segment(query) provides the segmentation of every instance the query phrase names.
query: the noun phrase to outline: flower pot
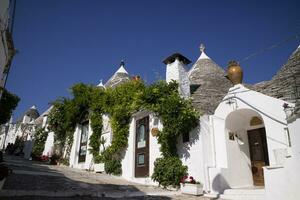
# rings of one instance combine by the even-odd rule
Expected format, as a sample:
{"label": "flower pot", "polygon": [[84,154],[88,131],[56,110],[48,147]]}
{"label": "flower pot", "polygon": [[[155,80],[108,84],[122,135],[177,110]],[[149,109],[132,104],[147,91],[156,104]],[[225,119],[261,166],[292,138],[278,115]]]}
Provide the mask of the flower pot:
{"label": "flower pot", "polygon": [[104,172],[105,171],[104,164],[105,163],[97,163],[99,164],[94,164],[94,171],[97,172]]}
{"label": "flower pot", "polygon": [[196,195],[196,196],[204,194],[203,193],[203,186],[202,184],[198,184],[184,183],[179,184],[181,185],[181,193],[185,194]]}
{"label": "flower pot", "polygon": [[6,178],[5,178],[1,180],[0,181],[0,190],[2,190],[2,188],[5,182]]}

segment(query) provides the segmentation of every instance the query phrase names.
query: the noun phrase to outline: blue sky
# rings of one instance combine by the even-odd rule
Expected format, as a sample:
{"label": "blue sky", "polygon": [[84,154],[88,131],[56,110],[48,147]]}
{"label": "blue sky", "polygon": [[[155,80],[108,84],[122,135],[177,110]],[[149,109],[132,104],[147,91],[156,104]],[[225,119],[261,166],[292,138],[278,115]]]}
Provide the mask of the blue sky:
{"label": "blue sky", "polygon": [[195,63],[200,54],[199,47],[200,43],[204,43],[206,47],[206,52],[216,63],[225,68],[229,60],[235,59],[239,61],[244,70],[244,82],[253,83],[271,79],[300,43],[300,38],[285,43],[279,47],[258,55],[246,61],[241,60],[253,53],[300,33],[300,1],[294,0],[252,1],[226,0],[222,1],[212,0],[175,0],[169,1],[149,0],[112,0],[108,1],[84,0],[17,0],[14,32],[13,36],[15,45],[19,52],[14,58],[7,84],[7,88],[21,97],[19,105],[15,112],[14,117],[18,117],[28,108],[35,104],[41,114],[48,107],[50,102],[61,96],[68,96],[68,88],[79,82],[97,84],[101,78],[106,82],[118,68],[121,60],[125,60],[127,71],[133,75],[139,75],[149,83],[165,76],[165,67],[162,60],[174,52],[180,52]]}

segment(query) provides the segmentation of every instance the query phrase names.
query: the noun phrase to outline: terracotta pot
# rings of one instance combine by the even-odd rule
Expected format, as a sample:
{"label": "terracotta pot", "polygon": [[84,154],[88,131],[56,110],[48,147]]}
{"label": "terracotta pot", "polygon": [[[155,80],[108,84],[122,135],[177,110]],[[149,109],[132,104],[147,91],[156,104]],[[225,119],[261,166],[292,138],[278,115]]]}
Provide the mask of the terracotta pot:
{"label": "terracotta pot", "polygon": [[234,61],[230,61],[228,64],[227,75],[228,78],[234,85],[242,83],[243,77],[243,71],[238,62]]}
{"label": "terracotta pot", "polygon": [[135,81],[140,81],[141,77],[140,79],[140,76],[136,75],[135,77],[134,75],[132,79]]}
{"label": "terracotta pot", "polygon": [[157,136],[157,135],[159,131],[159,129],[157,128],[152,128],[151,131],[152,136],[155,136],[153,137]]}

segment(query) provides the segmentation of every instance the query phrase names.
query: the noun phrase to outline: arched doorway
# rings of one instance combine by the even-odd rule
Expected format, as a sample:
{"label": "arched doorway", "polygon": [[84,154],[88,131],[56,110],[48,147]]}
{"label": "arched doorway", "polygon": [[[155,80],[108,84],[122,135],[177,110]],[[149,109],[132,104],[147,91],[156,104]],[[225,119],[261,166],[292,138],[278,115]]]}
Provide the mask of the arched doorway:
{"label": "arched doorway", "polygon": [[[243,161],[238,161],[231,159],[236,165],[240,165],[243,170],[239,171],[246,174],[247,173],[252,175],[253,186],[264,186],[264,178],[263,167],[269,165],[269,160],[267,142],[266,132],[263,120],[260,114],[254,110],[248,109],[240,109],[230,113],[227,117],[225,122],[226,124],[226,130],[228,133],[228,140],[229,158],[244,159],[244,163],[248,163],[248,166],[243,165]],[[237,169],[240,167],[232,165],[231,169]],[[241,158],[237,156],[240,153],[245,155]],[[236,151],[241,151],[239,152],[234,152],[233,149]],[[238,148],[233,148],[234,145]]]}

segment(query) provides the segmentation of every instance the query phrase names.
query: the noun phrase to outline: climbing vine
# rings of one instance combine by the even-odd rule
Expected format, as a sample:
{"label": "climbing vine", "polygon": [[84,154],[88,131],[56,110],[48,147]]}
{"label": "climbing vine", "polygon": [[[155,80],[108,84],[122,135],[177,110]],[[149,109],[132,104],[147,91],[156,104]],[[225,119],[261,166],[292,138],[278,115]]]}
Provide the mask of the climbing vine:
{"label": "climbing vine", "polygon": [[167,83],[163,81],[160,81],[146,88],[144,94],[141,99],[142,99],[142,105],[147,109],[157,114],[161,118],[163,125],[163,130],[158,133],[158,141],[161,146],[161,152],[164,157],[177,156],[177,150],[176,145],[178,136],[183,133],[188,132],[192,129],[197,126],[199,115],[197,111],[193,108],[191,102],[180,97],[178,90],[178,84],[175,82]]}
{"label": "climbing vine", "polygon": [[34,138],[35,136],[34,141],[34,143],[32,151],[33,156],[36,157],[40,157],[42,155],[44,148],[45,144],[48,134],[48,132],[43,128],[38,128],[35,133]]}
{"label": "climbing vine", "polygon": [[154,172],[152,175],[152,179],[164,187],[171,186],[178,186],[181,178],[187,174],[187,167],[183,165],[177,154],[177,140],[179,135],[186,132],[190,132],[193,128],[197,126],[199,114],[192,106],[191,102],[180,97],[178,90],[178,84],[175,82],[167,83],[163,81],[160,81],[146,88],[141,99],[145,108],[157,114],[160,118],[163,124],[163,129],[157,134],[158,143],[161,145],[160,150],[162,154],[162,157],[157,159],[154,164]]}
{"label": "climbing vine", "polygon": [[104,108],[105,96],[104,89],[100,87],[98,87],[93,90],[90,100],[91,100],[90,107],[90,112],[91,127],[93,132],[89,139],[89,146],[91,147],[89,150],[93,155],[94,162],[97,163],[101,162],[101,155],[99,154],[99,150],[101,142],[101,138],[103,125],[102,120],[102,116],[104,112]]}
{"label": "climbing vine", "polygon": [[19,97],[13,94],[12,94],[5,89],[1,87],[0,88],[0,94],[2,94],[0,102],[0,125],[5,123],[8,122],[11,116],[12,112],[16,107],[17,106],[20,99]]}
{"label": "climbing vine", "polygon": [[94,87],[90,85],[86,85],[81,83],[75,85],[71,88],[72,98],[61,98],[52,103],[53,107],[49,115],[49,129],[55,133],[55,140],[61,151],[61,156],[63,151],[67,151],[67,156],[69,156],[70,151],[73,141],[73,136],[76,126],[76,124],[80,123],[85,119],[89,119],[90,108],[92,104],[94,98],[98,90]]}
{"label": "climbing vine", "polygon": [[[158,142],[161,146],[162,157],[155,162],[155,168],[152,178],[164,186],[179,184],[178,180],[186,174],[187,168],[183,166],[178,156],[176,147],[178,136],[184,132],[188,132],[197,125],[199,114],[192,106],[191,101],[181,98],[178,92],[178,84],[175,82],[167,83],[161,80],[147,87],[141,80],[133,80],[122,84],[114,88],[109,88],[105,89],[82,84],[78,84],[72,87],[72,99],[64,98],[54,102],[54,107],[50,114],[50,127],[55,133],[56,137],[63,145],[66,139],[73,140],[73,135],[76,124],[81,122],[82,118],[87,116],[90,120],[93,132],[89,141],[90,151],[93,155],[95,163],[101,162],[105,162],[105,169],[107,173],[118,174],[122,173],[121,168],[122,152],[128,146],[129,124],[132,114],[140,110],[148,110],[156,114],[161,120],[164,126],[157,136]],[[111,144],[100,153],[99,149],[102,139],[102,118],[103,114],[107,114],[110,119],[110,123],[113,134]],[[170,170],[177,173],[171,175],[166,173]],[[164,164],[169,162],[174,163],[173,165]]]}

